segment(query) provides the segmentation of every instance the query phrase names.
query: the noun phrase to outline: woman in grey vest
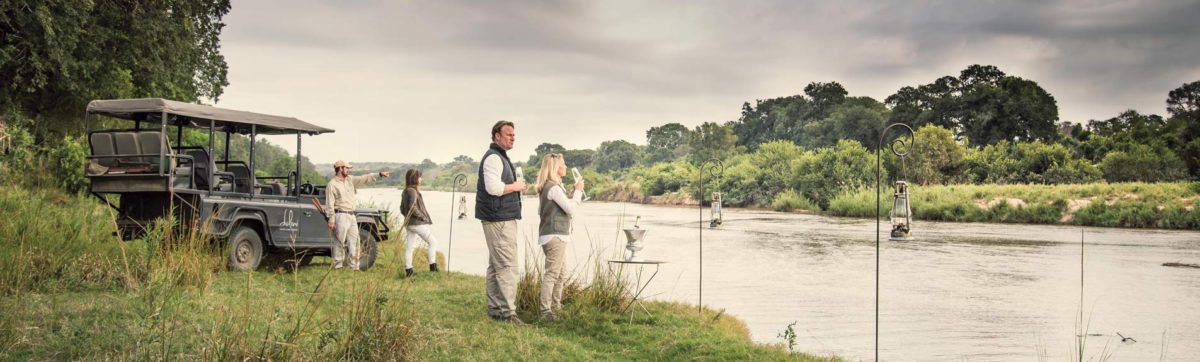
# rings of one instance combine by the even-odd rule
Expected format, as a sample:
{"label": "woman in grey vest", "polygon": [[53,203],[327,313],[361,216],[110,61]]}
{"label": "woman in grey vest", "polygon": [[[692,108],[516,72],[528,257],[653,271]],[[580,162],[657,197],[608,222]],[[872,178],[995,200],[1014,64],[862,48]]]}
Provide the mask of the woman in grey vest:
{"label": "woman in grey vest", "polygon": [[420,237],[428,244],[428,251],[429,269],[433,272],[439,272],[436,257],[437,239],[432,235],[430,227],[432,222],[423,200],[419,187],[423,179],[420,171],[415,169],[409,169],[406,174],[406,187],[402,195],[401,210],[406,218],[406,245],[404,259],[406,270],[405,275],[411,277],[414,273],[412,265],[412,255]]}
{"label": "woman in grey vest", "polygon": [[575,180],[574,190],[569,199],[561,184],[562,178],[567,173],[567,167],[561,154],[548,154],[543,157],[536,187],[539,197],[539,242],[545,254],[545,266],[539,295],[540,315],[542,320],[555,320],[561,308],[562,291],[568,279],[565,273],[565,255],[566,243],[570,241],[571,219],[582,198],[584,186],[583,180]]}

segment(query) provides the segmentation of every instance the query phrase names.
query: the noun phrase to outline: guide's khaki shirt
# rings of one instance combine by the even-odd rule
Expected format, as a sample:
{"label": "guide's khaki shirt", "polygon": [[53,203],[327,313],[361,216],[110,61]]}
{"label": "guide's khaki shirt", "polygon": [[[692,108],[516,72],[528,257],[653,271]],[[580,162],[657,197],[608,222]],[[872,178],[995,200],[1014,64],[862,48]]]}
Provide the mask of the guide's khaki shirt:
{"label": "guide's khaki shirt", "polygon": [[334,176],[328,183],[326,187],[326,194],[327,200],[326,205],[330,208],[327,212],[328,222],[333,223],[336,212],[348,212],[353,213],[357,206],[356,191],[357,187],[373,182],[379,177],[376,173],[371,174],[354,176],[347,176],[344,180]]}

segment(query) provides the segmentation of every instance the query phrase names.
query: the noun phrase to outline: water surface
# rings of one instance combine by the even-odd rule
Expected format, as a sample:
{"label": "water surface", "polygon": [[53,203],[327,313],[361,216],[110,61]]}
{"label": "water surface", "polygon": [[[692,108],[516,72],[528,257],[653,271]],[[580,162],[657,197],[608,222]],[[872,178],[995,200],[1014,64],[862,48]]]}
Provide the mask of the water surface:
{"label": "water surface", "polygon": [[[1164,262],[1200,263],[1200,232],[971,223],[917,222],[914,227],[915,241],[882,243],[880,253],[879,353],[883,360],[1031,360],[1043,356],[1055,361],[1069,358],[1074,350],[1080,299],[1081,230],[1083,239],[1083,311],[1089,334],[1085,358],[1110,353],[1113,360],[1195,360],[1200,348],[1200,269],[1163,267]],[[876,254],[874,221],[727,208],[723,227],[703,230],[703,303],[713,309],[722,309],[746,322],[756,342],[780,343],[779,333],[796,321],[797,350],[818,354],[833,354],[856,360],[873,359]],[[618,244],[619,221],[631,227],[635,216],[641,216],[641,226],[648,231],[642,257],[668,261],[646,291],[655,299],[699,303],[700,260],[699,209],[619,203],[586,202],[575,222],[567,269],[581,273],[590,268],[590,255],[612,256],[623,251]],[[488,255],[479,222],[473,218],[473,194],[466,195],[469,218],[454,222],[450,267],[455,271],[483,275]],[[443,253],[448,243],[451,193],[425,191],[426,200]],[[537,236],[536,198],[526,198],[522,222],[520,253],[526,255]],[[360,199],[398,209],[402,192],[394,189],[365,189]],[[1118,332],[1138,342],[1122,343]]]}

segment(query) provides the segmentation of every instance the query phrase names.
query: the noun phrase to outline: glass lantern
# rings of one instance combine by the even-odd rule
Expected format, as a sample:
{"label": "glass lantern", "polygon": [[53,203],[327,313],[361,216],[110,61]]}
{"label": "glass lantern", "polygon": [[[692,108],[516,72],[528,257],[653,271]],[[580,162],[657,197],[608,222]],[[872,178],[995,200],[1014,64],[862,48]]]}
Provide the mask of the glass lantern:
{"label": "glass lantern", "polygon": [[711,217],[710,228],[715,228],[721,225],[723,222],[722,204],[721,193],[719,192],[712,192]]}
{"label": "glass lantern", "polygon": [[908,184],[904,181],[895,181],[894,203],[890,215],[892,226],[890,240],[899,241],[912,240],[911,231],[912,215],[908,190]]}

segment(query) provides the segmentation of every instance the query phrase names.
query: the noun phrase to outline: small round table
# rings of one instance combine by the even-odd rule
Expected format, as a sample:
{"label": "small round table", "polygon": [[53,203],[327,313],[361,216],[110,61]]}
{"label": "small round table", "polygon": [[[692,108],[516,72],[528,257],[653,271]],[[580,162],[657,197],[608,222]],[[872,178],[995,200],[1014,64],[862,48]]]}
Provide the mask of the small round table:
{"label": "small round table", "polygon": [[[666,264],[666,261],[650,260],[609,260],[609,264],[628,265],[637,266],[636,277],[636,283],[634,286],[634,293],[631,300],[627,306],[621,310],[621,314],[629,310],[635,304],[641,308],[648,316],[652,316],[642,302],[643,298],[641,296],[643,292],[658,273],[662,264]],[[643,282],[643,275],[644,267],[652,264],[655,268],[653,273]],[[630,321],[632,322],[634,312],[630,311]]]}

